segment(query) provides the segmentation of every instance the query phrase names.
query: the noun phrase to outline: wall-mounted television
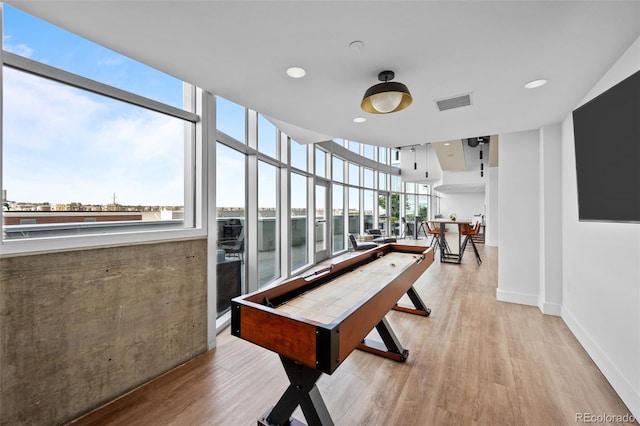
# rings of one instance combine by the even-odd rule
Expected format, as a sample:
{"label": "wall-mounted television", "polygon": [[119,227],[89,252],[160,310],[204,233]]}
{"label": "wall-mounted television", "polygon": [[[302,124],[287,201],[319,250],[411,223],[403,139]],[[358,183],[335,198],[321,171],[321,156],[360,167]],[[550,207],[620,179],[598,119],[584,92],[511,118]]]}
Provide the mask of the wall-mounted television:
{"label": "wall-mounted television", "polygon": [[578,209],[580,221],[630,222],[640,222],[640,70],[573,111],[573,120],[577,176]]}

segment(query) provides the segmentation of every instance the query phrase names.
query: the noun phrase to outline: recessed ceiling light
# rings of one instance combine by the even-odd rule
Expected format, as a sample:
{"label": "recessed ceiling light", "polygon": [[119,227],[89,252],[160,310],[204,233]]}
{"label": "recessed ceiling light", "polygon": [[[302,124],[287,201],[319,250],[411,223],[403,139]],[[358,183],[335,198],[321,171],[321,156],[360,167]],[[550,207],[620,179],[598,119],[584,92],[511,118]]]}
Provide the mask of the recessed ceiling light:
{"label": "recessed ceiling light", "polygon": [[366,118],[360,117],[356,117],[358,118],[354,118],[353,121],[355,123],[361,123],[366,122]]}
{"label": "recessed ceiling light", "polygon": [[306,71],[302,68],[301,67],[293,66],[294,67],[289,67],[286,72],[290,77],[295,78],[301,78],[305,76],[306,75]]}
{"label": "recessed ceiling light", "polygon": [[548,80],[544,79],[537,79],[539,80],[534,80],[527,83],[526,83],[524,87],[530,89],[540,87],[546,84]]}
{"label": "recessed ceiling light", "polygon": [[448,142],[445,142],[444,145],[445,146],[449,146],[452,145]]}
{"label": "recessed ceiling light", "polygon": [[352,50],[362,50],[360,49],[364,48],[364,42],[357,40],[356,41],[352,41],[349,45],[349,48]]}

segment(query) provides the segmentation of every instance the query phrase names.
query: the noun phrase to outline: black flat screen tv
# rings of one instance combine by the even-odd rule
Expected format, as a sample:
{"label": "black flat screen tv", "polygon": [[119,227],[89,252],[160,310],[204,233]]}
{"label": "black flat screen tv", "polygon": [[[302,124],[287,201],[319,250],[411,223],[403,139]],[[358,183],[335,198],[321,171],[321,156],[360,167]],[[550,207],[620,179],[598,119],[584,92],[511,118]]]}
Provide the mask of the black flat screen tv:
{"label": "black flat screen tv", "polygon": [[573,121],[577,176],[578,209],[580,221],[626,222],[640,222],[640,70],[573,111]]}

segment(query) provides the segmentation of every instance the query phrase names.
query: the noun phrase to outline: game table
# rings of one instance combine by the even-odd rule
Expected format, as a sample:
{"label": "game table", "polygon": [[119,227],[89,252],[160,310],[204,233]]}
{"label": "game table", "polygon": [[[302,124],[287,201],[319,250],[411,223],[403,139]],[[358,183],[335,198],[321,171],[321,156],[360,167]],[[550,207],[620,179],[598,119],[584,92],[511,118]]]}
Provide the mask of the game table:
{"label": "game table", "polygon": [[[290,385],[275,406],[258,420],[258,425],[277,425],[302,424],[291,417],[296,407],[300,406],[309,425],[333,425],[331,417],[316,386],[316,382],[323,373],[332,374],[354,349],[360,349],[401,362],[407,359],[409,352],[402,347],[385,316],[391,309],[429,317],[430,312],[412,285],[434,261],[433,250],[429,247],[406,245],[393,243],[383,245],[355,254],[351,257],[305,276],[293,279],[279,285],[232,299],[231,334],[278,353],[289,380]],[[375,327],[383,342],[366,338]],[[402,306],[397,303],[406,293],[413,306]]]}

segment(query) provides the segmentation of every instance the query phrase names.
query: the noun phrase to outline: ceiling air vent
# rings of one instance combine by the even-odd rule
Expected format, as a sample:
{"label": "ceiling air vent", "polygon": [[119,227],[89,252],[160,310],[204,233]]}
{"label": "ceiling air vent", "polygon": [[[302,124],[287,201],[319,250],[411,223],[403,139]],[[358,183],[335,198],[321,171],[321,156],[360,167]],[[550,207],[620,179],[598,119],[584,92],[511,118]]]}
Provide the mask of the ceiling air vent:
{"label": "ceiling air vent", "polygon": [[471,105],[471,98],[469,93],[464,95],[455,97],[436,101],[439,110],[442,111]]}

